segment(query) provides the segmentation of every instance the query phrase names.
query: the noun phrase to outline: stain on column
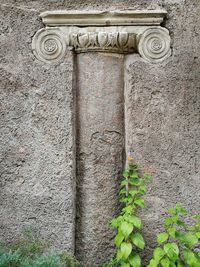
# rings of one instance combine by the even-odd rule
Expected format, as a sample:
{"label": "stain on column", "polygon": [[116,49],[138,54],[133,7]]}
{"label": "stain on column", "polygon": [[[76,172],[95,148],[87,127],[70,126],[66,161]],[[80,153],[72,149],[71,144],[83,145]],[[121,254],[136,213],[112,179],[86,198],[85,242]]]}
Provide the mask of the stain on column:
{"label": "stain on column", "polygon": [[112,256],[114,249],[111,241],[113,237],[113,232],[109,227],[109,223],[112,217],[117,213],[119,205],[118,199],[119,183],[123,166],[124,140],[124,107],[123,74],[123,55],[104,53],[90,53],[77,54],[77,140],[77,190],[76,201],[77,205],[76,218],[76,257],[82,262],[82,266],[92,267],[99,266]]}

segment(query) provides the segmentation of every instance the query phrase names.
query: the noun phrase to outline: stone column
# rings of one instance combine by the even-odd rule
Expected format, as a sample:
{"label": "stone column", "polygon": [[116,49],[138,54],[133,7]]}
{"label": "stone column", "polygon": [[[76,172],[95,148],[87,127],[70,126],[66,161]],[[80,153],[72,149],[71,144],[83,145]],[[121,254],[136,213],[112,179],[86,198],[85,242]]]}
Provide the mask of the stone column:
{"label": "stone column", "polygon": [[33,40],[33,52],[39,60],[53,64],[60,64],[65,57],[67,48],[77,53],[76,86],[76,116],[77,160],[76,187],[76,242],[76,255],[86,267],[100,266],[112,253],[111,241],[112,235],[108,227],[109,219],[116,214],[118,205],[118,185],[123,163],[124,137],[124,108],[123,85],[124,81],[123,72],[123,54],[138,53],[149,65],[166,59],[171,55],[170,44],[170,38],[168,30],[160,26],[166,14],[162,9],[153,11],[120,11],[106,12],[96,11],[82,12],[51,11],[40,14],[46,27],[38,31]]}
{"label": "stone column", "polygon": [[104,53],[89,53],[78,55],[77,62],[77,196],[76,200],[77,206],[76,235],[76,256],[86,266],[100,266],[106,259],[110,258],[112,244],[111,240],[114,232],[108,229],[109,221],[116,214],[118,205],[118,188],[123,162],[124,138],[124,124],[123,111],[124,107],[123,86],[123,55]]}

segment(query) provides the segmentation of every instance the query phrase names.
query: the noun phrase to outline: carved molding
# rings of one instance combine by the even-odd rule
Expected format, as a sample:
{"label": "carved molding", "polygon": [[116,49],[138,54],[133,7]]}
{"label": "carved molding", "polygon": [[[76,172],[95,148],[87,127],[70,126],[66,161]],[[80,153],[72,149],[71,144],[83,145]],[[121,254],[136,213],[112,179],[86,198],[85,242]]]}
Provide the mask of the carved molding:
{"label": "carved molding", "polygon": [[76,11],[47,11],[40,14],[44,24],[48,26],[67,26],[65,25],[72,26],[76,25],[79,26],[116,26],[121,25],[130,26],[137,25],[135,26],[142,25],[157,25],[159,26],[162,22],[167,13],[165,10],[133,10],[117,11],[119,10],[113,11],[80,11],[74,10]]}
{"label": "carved molding", "polygon": [[70,43],[69,45],[74,47],[75,51],[77,52],[98,51],[104,51],[122,53],[134,52],[136,47],[136,34],[132,33],[133,34],[126,32],[105,32],[101,31],[103,32],[90,32],[86,33],[70,34],[69,37]]}
{"label": "carved molding", "polygon": [[169,31],[165,28],[159,26],[167,12],[163,11],[144,11],[91,12],[78,12],[52,11],[42,13],[41,16],[46,27],[38,31],[35,35],[32,42],[32,49],[37,59],[44,62],[57,63],[65,57],[67,50],[73,50],[78,53],[93,51],[99,51],[121,53],[131,53],[138,52],[142,58],[152,63],[161,61],[169,57],[171,53]]}

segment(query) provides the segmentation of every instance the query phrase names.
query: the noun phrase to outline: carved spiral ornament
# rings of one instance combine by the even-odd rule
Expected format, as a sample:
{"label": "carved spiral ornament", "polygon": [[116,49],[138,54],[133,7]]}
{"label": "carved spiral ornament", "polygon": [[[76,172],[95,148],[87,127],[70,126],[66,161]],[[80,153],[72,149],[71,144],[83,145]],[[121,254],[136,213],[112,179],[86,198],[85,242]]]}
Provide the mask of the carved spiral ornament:
{"label": "carved spiral ornament", "polygon": [[40,29],[36,34],[33,39],[32,46],[33,51],[36,57],[40,60],[46,62],[57,62],[63,58],[66,52],[66,44],[64,39],[59,29]]}
{"label": "carved spiral ornament", "polygon": [[168,30],[164,28],[160,28],[156,27],[157,28],[152,28],[148,29],[143,33],[139,39],[138,48],[139,54],[145,59],[150,62],[157,62],[162,61],[167,58],[171,55],[170,44],[170,38]]}

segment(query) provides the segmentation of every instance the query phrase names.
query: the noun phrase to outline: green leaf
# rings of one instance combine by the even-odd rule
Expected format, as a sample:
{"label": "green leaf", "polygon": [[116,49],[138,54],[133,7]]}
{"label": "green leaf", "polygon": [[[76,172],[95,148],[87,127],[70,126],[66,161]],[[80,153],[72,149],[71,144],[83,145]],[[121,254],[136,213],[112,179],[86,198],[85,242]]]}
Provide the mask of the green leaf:
{"label": "green leaf", "polygon": [[185,264],[181,261],[179,260],[177,264],[177,267],[185,267]]}
{"label": "green leaf", "polygon": [[175,215],[176,213],[176,208],[170,208],[168,211],[169,214],[171,215]]}
{"label": "green leaf", "polygon": [[138,198],[140,199],[136,199],[134,202],[134,203],[142,208],[146,207],[145,206],[145,202],[144,199]]}
{"label": "green leaf", "polygon": [[199,220],[200,220],[200,214],[197,214],[193,217],[195,218]]}
{"label": "green leaf", "polygon": [[181,226],[185,226],[186,225],[185,222],[179,219],[176,221],[177,226],[178,225]]}
{"label": "green leaf", "polygon": [[128,197],[124,198],[124,201],[123,202],[130,204],[132,203],[133,199],[130,195]]}
{"label": "green leaf", "polygon": [[118,248],[116,259],[117,257],[117,262],[119,262],[122,258],[121,250],[119,249]]}
{"label": "green leaf", "polygon": [[123,177],[127,178],[129,175],[129,171],[128,170],[124,170],[123,173]]}
{"label": "green leaf", "polygon": [[176,237],[176,235],[177,231],[175,227],[169,227],[167,230],[170,236],[174,238]]}
{"label": "green leaf", "polygon": [[129,182],[130,184],[136,186],[140,186],[141,184],[141,180],[137,178],[131,178]]}
{"label": "green leaf", "polygon": [[169,237],[170,236],[166,233],[164,232],[157,235],[157,241],[159,245],[167,241]]}
{"label": "green leaf", "polygon": [[166,218],[165,223],[166,227],[168,227],[173,224],[173,221],[171,217],[167,217],[169,218]]}
{"label": "green leaf", "polygon": [[121,245],[121,254],[122,258],[126,260],[129,256],[131,254],[132,248],[132,244],[130,243],[123,242]]}
{"label": "green leaf", "polygon": [[120,232],[119,231],[115,238],[115,244],[118,248],[119,247],[124,239],[124,235]]}
{"label": "green leaf", "polygon": [[118,216],[117,218],[112,219],[111,223],[112,227],[117,228],[119,227],[123,220],[123,217],[122,216]]}
{"label": "green leaf", "polygon": [[139,192],[142,194],[145,194],[147,191],[147,187],[146,186],[142,186],[139,188]]}
{"label": "green leaf", "polygon": [[183,253],[185,262],[190,266],[196,266],[194,267],[199,266],[200,266],[200,265],[195,265],[199,263],[199,262],[195,255],[192,251],[188,250],[184,250],[184,251]]}
{"label": "green leaf", "polygon": [[118,223],[117,218],[116,220],[115,218],[111,220],[111,226],[115,228],[119,227],[118,226]]}
{"label": "green leaf", "polygon": [[139,193],[139,191],[135,190],[131,190],[130,189],[129,194],[133,197]]}
{"label": "green leaf", "polygon": [[125,186],[128,185],[129,181],[128,183],[128,180],[124,180],[121,182],[121,186]]}
{"label": "green leaf", "polygon": [[125,215],[124,216],[125,221],[126,221],[134,225],[134,216],[129,214]]}
{"label": "green leaf", "polygon": [[133,220],[132,221],[133,224],[136,228],[141,229],[142,226],[141,219],[135,216],[132,216]]}
{"label": "green leaf", "polygon": [[130,267],[130,264],[128,263],[124,263],[120,266],[123,267]]}
{"label": "green leaf", "polygon": [[173,223],[177,223],[179,220],[179,216],[177,215],[176,215],[166,218],[165,223],[166,226],[169,226],[173,224]]}
{"label": "green leaf", "polygon": [[197,238],[199,239],[200,237],[200,232],[197,232],[195,233]]}
{"label": "green leaf", "polygon": [[159,247],[155,249],[153,255],[154,258],[157,263],[159,263],[160,260],[164,257],[165,253],[165,252],[161,247],[160,249]]}
{"label": "green leaf", "polygon": [[126,207],[122,209],[122,212],[130,214],[133,212],[134,207],[131,205],[130,205],[126,206]]}
{"label": "green leaf", "polygon": [[143,249],[144,249],[145,245],[145,242],[141,234],[140,233],[136,233],[132,235],[131,234],[131,239],[134,245],[136,245],[138,248]]}
{"label": "green leaf", "polygon": [[182,235],[181,235],[180,239],[183,243],[191,248],[198,243],[198,239],[196,235],[191,233],[187,233]]}
{"label": "green leaf", "polygon": [[141,265],[141,261],[140,257],[136,252],[132,252],[129,258],[129,263],[130,261],[131,266],[136,267],[140,267]]}
{"label": "green leaf", "polygon": [[174,262],[170,261],[170,267],[176,267],[176,264]]}
{"label": "green leaf", "polygon": [[129,235],[130,235],[133,230],[133,225],[132,224],[125,221],[123,222],[122,223],[119,228],[120,228],[120,230],[126,239]]}
{"label": "green leaf", "polygon": [[138,179],[139,177],[138,173],[134,172],[136,173],[131,174],[130,176],[131,178],[135,178]]}
{"label": "green leaf", "polygon": [[183,207],[182,206],[180,203],[177,203],[175,208],[178,213],[182,215],[187,215],[187,210]]}
{"label": "green leaf", "polygon": [[158,265],[159,264],[155,261],[157,260],[151,259],[149,265],[148,263],[147,267],[157,267]]}
{"label": "green leaf", "polygon": [[179,253],[179,249],[176,243],[168,243],[164,245],[164,250],[169,258],[174,261],[176,261],[178,259]]}
{"label": "green leaf", "polygon": [[138,165],[134,163],[129,163],[129,170],[130,170],[135,173],[137,173],[138,167]]}
{"label": "green leaf", "polygon": [[161,260],[161,265],[164,267],[169,267],[170,265],[170,260],[166,257]]}
{"label": "green leaf", "polygon": [[120,190],[119,194],[121,195],[122,194],[126,194],[127,192],[128,191],[124,188]]}
{"label": "green leaf", "polygon": [[200,222],[198,222],[195,224],[195,228],[199,229],[200,231]]}

